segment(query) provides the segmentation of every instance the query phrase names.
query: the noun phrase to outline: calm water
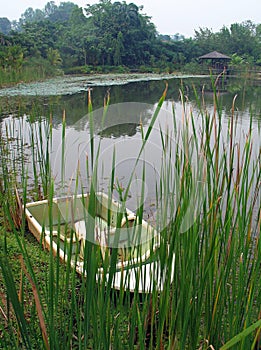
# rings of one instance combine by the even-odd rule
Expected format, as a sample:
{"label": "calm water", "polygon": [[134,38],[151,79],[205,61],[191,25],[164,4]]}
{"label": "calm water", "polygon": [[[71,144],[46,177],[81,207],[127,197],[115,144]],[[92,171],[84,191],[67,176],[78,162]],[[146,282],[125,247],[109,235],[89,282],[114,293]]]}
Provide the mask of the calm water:
{"label": "calm water", "polygon": [[[137,206],[137,198],[144,183],[146,211],[149,216],[154,204],[156,195],[155,184],[160,182],[160,170],[162,162],[161,145],[161,132],[170,133],[173,126],[173,118],[172,109],[175,109],[175,117],[178,123],[182,123],[184,116],[180,95],[182,88],[189,102],[188,108],[192,110],[196,126],[200,131],[201,117],[195,94],[195,90],[200,100],[203,89],[205,105],[211,114],[213,110],[213,95],[209,78],[169,79],[167,96],[157,122],[152,131],[145,152],[137,164],[136,160],[141,146],[142,133],[141,124],[146,133],[156,105],[166,86],[166,80],[158,81],[142,81],[123,85],[101,86],[91,86],[91,93],[94,112],[94,139],[96,148],[100,139],[100,153],[98,170],[99,184],[100,189],[107,191],[112,170],[113,154],[116,154],[115,169],[115,179],[122,188],[126,187],[133,169],[135,170],[127,206],[134,211]],[[0,109],[2,117],[2,126],[10,121],[18,127],[21,117],[17,118],[18,111],[26,120],[31,115],[40,115],[47,118],[52,115],[54,128],[52,165],[58,192],[62,176],[68,187],[74,188],[76,175],[80,173],[83,186],[88,188],[88,181],[86,175],[86,160],[90,155],[89,121],[87,116],[88,104],[88,92],[84,91],[73,94],[53,96],[20,96],[0,96]],[[236,137],[239,144],[245,141],[249,127],[250,115],[252,117],[253,153],[255,158],[260,154],[261,140],[261,82],[235,80],[230,79],[220,92],[220,104],[222,108],[222,128],[225,136],[231,119],[231,110],[234,97],[237,95],[235,104],[237,128],[237,133]],[[61,173],[61,130],[63,110],[66,114],[66,163],[64,176]],[[109,92],[110,98],[110,107],[104,123],[101,108]],[[146,164],[146,175],[145,182],[143,177],[144,163]],[[178,139],[173,141],[178,147]]]}
{"label": "calm water", "polygon": [[[19,92],[19,87],[15,90],[10,89],[10,95],[8,89],[4,90],[0,90],[0,117],[7,117],[11,113],[16,114],[19,107],[20,113],[28,114],[32,111],[31,107],[33,103],[37,103],[37,109],[47,116],[52,113],[55,125],[59,125],[61,122],[63,110],[66,110],[67,120],[67,125],[74,124],[87,114],[87,93],[79,87],[79,92],[73,94],[71,89],[66,95],[66,87],[63,95],[54,95],[55,90],[53,85],[49,86],[46,82],[46,88],[39,92],[35,88],[35,84],[30,85]],[[166,79],[159,81],[144,81],[112,86],[91,86],[86,83],[84,90],[87,90],[89,85],[92,91],[92,100],[93,108],[97,109],[103,106],[104,98],[109,91],[110,95],[110,103],[113,104],[125,102],[137,102],[151,104],[157,103],[165,88]],[[230,117],[230,112],[233,99],[237,94],[236,104],[236,108],[241,118],[249,118],[251,109],[254,118],[257,122],[261,117],[261,82],[257,81],[233,79],[231,78],[220,95],[220,100],[225,113],[224,117]],[[177,78],[168,80],[167,101],[175,101],[177,104],[180,100],[180,92],[181,86],[191,102],[195,102],[194,90],[194,87],[200,96],[203,88],[205,92],[205,102],[210,108],[213,104],[213,96],[211,92],[211,84],[209,78]],[[48,97],[48,89],[52,90],[52,95]],[[18,96],[11,96],[16,93]]]}

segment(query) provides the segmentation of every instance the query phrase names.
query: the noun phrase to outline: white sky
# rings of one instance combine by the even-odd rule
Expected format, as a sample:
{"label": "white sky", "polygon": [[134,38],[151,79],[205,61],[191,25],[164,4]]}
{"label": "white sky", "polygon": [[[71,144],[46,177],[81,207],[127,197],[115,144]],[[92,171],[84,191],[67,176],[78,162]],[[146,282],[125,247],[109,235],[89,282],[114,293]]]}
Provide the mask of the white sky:
{"label": "white sky", "polygon": [[[240,23],[246,20],[250,20],[257,24],[261,23],[261,0],[219,0],[217,1],[205,0],[132,0],[132,1],[126,0],[126,3],[134,3],[137,5],[144,5],[143,13],[152,17],[152,21],[156,26],[159,33],[164,34],[174,34],[179,33],[185,35],[185,37],[194,37],[194,29],[205,28],[211,29],[215,32],[220,30],[224,24],[227,28],[233,23]],[[0,17],[6,17],[10,20],[18,19],[25,10],[29,7],[43,9],[48,0],[0,0]],[[98,0],[70,0],[79,6],[84,8],[87,3],[91,4],[98,3]],[[55,2],[57,5],[61,2],[57,0]]]}

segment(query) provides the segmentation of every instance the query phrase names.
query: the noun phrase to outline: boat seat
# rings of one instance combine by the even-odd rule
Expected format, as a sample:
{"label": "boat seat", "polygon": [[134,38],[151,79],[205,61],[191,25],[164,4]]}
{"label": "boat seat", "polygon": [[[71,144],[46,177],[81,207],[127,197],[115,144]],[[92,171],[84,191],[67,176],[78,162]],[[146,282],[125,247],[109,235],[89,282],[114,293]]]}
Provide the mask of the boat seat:
{"label": "boat seat", "polygon": [[[107,221],[102,218],[98,216],[95,219],[95,235],[94,240],[101,248],[102,253],[103,257],[108,246],[109,235],[112,240],[116,232],[116,227],[111,227],[108,233],[108,228]],[[74,223],[74,228],[77,237],[80,242],[81,247],[80,250],[80,255],[83,256],[84,254],[84,250],[85,240],[87,239],[86,224],[85,220],[81,220]],[[121,223],[121,228],[132,227],[137,217],[133,214],[129,214],[131,215],[124,216]],[[128,240],[128,236],[121,238],[120,243],[122,243]],[[93,241],[93,238],[90,239]]]}
{"label": "boat seat", "polygon": [[[116,231],[116,227],[111,227],[109,233],[108,230],[108,226],[107,221],[102,218],[98,216],[96,217],[95,218],[95,241],[99,242],[101,245],[105,245],[106,243],[107,238],[108,234],[109,234],[113,235]],[[85,220],[80,220],[74,223],[74,228],[79,241],[84,240],[85,240],[87,235],[86,230]],[[137,217],[133,214],[131,214],[127,216],[127,218],[124,216],[121,223],[121,228],[123,228],[128,227],[127,223],[127,221],[131,228]]]}
{"label": "boat seat", "polygon": [[77,238],[75,233],[72,233],[71,235],[71,229],[69,225],[68,224],[67,231],[66,233],[63,225],[60,226],[59,227],[55,226],[52,229],[52,231],[49,227],[44,229],[45,234],[49,236],[53,235],[51,236],[57,237],[64,242],[66,242],[65,241],[69,243],[70,242],[76,243],[77,242]]}

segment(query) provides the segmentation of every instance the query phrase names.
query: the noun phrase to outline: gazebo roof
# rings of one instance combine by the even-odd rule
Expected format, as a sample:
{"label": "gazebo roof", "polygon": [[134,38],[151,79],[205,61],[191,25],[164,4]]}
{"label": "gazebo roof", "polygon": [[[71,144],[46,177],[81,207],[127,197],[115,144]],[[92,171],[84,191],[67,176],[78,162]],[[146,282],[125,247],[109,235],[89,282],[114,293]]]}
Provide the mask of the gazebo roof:
{"label": "gazebo roof", "polygon": [[216,51],[214,51],[199,57],[201,59],[224,59],[229,60],[232,58]]}

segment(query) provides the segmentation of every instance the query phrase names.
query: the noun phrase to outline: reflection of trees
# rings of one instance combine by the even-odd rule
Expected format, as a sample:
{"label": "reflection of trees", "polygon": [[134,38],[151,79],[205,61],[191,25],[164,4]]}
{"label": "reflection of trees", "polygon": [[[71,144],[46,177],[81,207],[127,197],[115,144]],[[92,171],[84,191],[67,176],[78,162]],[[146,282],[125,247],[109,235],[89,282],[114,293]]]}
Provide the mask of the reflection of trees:
{"label": "reflection of trees", "polygon": [[[68,126],[74,125],[87,114],[88,110],[87,96],[87,92],[77,94],[69,95],[44,97],[38,96],[1,97],[0,102],[0,111],[2,116],[6,116],[11,114],[18,115],[26,114],[35,118],[39,116],[44,116],[48,118],[52,115],[54,128],[62,123],[63,110],[66,112],[66,122]],[[104,99],[109,89],[110,93],[110,105],[114,104],[130,102],[134,101],[151,105],[155,105],[158,101],[165,87],[165,81],[146,81],[131,83],[124,85],[93,87],[92,93],[92,101],[93,109],[96,110],[102,107],[104,103]],[[237,93],[236,108],[242,111],[251,108],[253,111],[253,118],[260,118],[261,104],[260,96],[261,92],[261,85],[258,86],[256,81],[237,79],[230,77],[228,81],[226,92],[222,92],[219,97],[223,110],[229,113],[232,105],[233,98]],[[168,80],[168,85],[167,100],[180,101],[180,91],[181,89],[191,102],[196,102],[194,90],[201,98],[202,88],[207,85],[211,86],[210,78],[177,78]],[[111,119],[107,119],[104,128],[117,124],[121,124],[130,122],[135,124],[140,122],[139,118],[133,119],[128,115],[126,110],[120,112]],[[205,90],[206,92],[204,97],[207,104],[213,105],[213,92]],[[96,130],[101,129],[101,117],[95,115],[95,126]],[[144,120],[149,118],[148,114],[147,116],[143,116]]]}
{"label": "reflection of trees", "polygon": [[115,138],[123,136],[133,136],[136,134],[137,130],[137,128],[139,124],[133,123],[126,123],[122,124],[118,124],[104,129],[97,133],[102,137],[106,137],[108,138],[113,137]]}
{"label": "reflection of trees", "polygon": [[27,96],[0,96],[0,116],[5,117],[11,115],[18,116],[22,116],[25,114],[34,116],[36,111],[36,105],[38,112],[38,116],[43,115],[48,116],[48,110],[46,100],[47,99],[43,97],[33,96],[35,97]]}
{"label": "reflection of trees", "polygon": [[[260,119],[261,113],[261,101],[259,97],[261,93],[261,86],[257,86],[254,81],[234,78],[235,79],[229,78],[227,85],[227,92],[217,92],[218,97],[220,105],[227,114],[231,114],[231,109],[234,97],[236,96],[235,106],[236,110],[242,112],[252,110],[253,112],[253,118]],[[205,101],[209,106],[213,106],[213,92],[207,91],[204,96]]]}
{"label": "reflection of trees", "polygon": [[[154,105],[158,102],[165,88],[166,80],[160,80],[158,81],[148,81],[134,82],[123,85],[115,85],[110,87],[106,86],[97,86],[93,87],[91,92],[93,109],[95,110],[99,109],[103,106],[105,97],[109,90],[110,96],[110,105],[129,102],[143,103],[147,104]],[[67,119],[67,125],[73,125],[87,114],[88,109],[87,102],[87,92],[61,97],[59,103],[54,108],[54,115],[59,116],[57,121],[59,124],[64,110],[66,111]],[[168,85],[167,99],[175,100],[179,100],[180,96],[179,90],[180,90],[182,82],[184,89],[190,93],[191,99],[193,94],[193,84],[197,86],[199,90],[204,85],[204,79],[184,79],[181,83],[181,79],[170,79]],[[125,116],[123,120],[121,114],[118,119],[114,116],[113,120],[117,123],[129,122],[130,116]],[[96,115],[94,120],[96,125],[101,122],[101,118]],[[131,120],[135,123],[139,123],[139,117],[138,120]],[[56,119],[54,116],[54,124],[56,123]],[[124,114],[129,113],[126,110]],[[107,127],[106,123],[104,126]]]}
{"label": "reflection of trees", "polygon": [[[135,102],[122,102],[124,103],[110,104],[107,109],[106,114],[104,114],[104,108],[100,108],[93,111],[92,115],[95,133],[99,134],[105,137],[112,137],[110,136],[118,137],[122,135],[134,135],[136,132],[136,128],[141,122],[145,125],[152,116],[153,112],[153,105],[143,103]],[[76,130],[84,130],[88,125],[89,119],[89,115],[85,115],[85,116],[76,122],[73,126]]]}

